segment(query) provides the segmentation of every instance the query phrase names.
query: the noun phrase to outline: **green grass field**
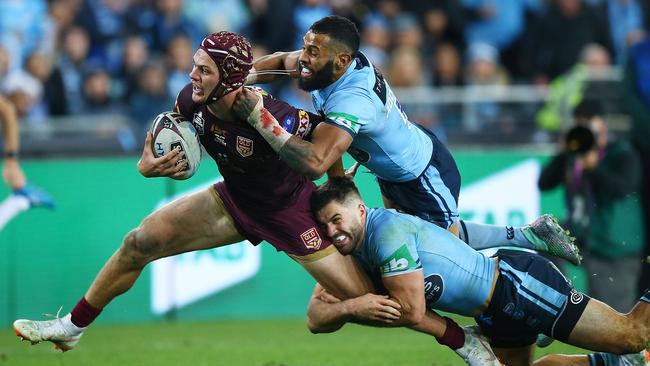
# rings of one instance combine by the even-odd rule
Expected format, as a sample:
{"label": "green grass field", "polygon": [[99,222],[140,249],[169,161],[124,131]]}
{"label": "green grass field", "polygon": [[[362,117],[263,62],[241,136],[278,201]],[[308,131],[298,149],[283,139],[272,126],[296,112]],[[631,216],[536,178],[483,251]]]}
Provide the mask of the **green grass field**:
{"label": "green grass field", "polygon": [[[439,345],[430,337],[405,329],[376,329],[353,325],[348,325],[335,334],[314,335],[308,332],[302,320],[293,319],[289,320],[236,320],[189,323],[161,323],[145,325],[113,326],[102,325],[91,327],[84,335],[76,349],[66,353],[53,350],[50,343],[32,346],[27,342],[20,342],[11,329],[0,330],[0,366],[109,366],[154,365],[158,366],[177,365],[187,366],[216,365],[287,366],[309,365],[356,366],[395,366],[410,365],[429,366],[464,365],[453,352]],[[555,342],[551,347],[538,351],[538,355],[549,353],[581,353],[579,349]]]}

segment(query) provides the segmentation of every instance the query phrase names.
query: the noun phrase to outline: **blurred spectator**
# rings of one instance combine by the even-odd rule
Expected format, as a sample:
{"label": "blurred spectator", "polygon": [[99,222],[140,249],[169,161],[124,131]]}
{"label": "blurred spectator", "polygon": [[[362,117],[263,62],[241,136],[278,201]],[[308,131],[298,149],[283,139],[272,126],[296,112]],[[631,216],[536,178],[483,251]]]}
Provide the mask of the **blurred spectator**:
{"label": "blurred spectator", "polygon": [[385,18],[379,15],[370,15],[365,20],[361,32],[361,40],[360,49],[373,63],[377,67],[381,70],[385,70],[388,63],[388,52],[390,45],[390,31],[388,27],[388,23]]}
{"label": "blurred spectator", "polygon": [[178,35],[172,39],[167,49],[167,64],[169,69],[168,74],[168,83],[169,95],[176,96],[189,81],[188,75],[191,71],[193,63],[193,53],[194,49],[190,38],[184,35]]}
{"label": "blurred spectator", "polygon": [[251,17],[251,31],[248,35],[254,40],[261,45],[272,52],[292,49],[294,41],[293,20],[293,10],[296,5],[298,0],[247,0]]}
{"label": "blurred spectator", "polygon": [[553,0],[548,10],[538,22],[533,41],[534,47],[533,59],[535,63],[536,77],[538,83],[546,83],[567,71],[578,62],[581,50],[588,44],[597,43],[611,51],[611,43],[604,21],[594,9],[580,0]]}
{"label": "blurred spectator", "polygon": [[632,127],[630,132],[631,140],[639,153],[642,166],[642,190],[641,195],[644,214],[644,227],[646,231],[646,242],[643,256],[645,259],[638,285],[638,290],[642,291],[650,287],[650,236],[647,231],[650,226],[650,37],[632,47],[625,70],[623,85],[623,96],[624,106],[632,119]]}
{"label": "blurred spectator", "polygon": [[44,122],[47,115],[47,111],[45,105],[42,100],[43,88],[39,80],[23,70],[19,70],[10,73],[4,84],[4,93],[8,99],[15,106],[16,114],[19,120],[28,120],[31,122]]}
{"label": "blurred spectator", "polygon": [[318,20],[333,13],[326,0],[302,0],[298,6],[294,8],[293,13],[294,35],[294,40],[293,47],[300,50],[303,46],[303,37],[306,33],[311,25]]}
{"label": "blurred spectator", "polygon": [[583,99],[590,80],[598,77],[606,73],[610,68],[611,64],[609,55],[604,47],[597,44],[588,44],[581,52],[580,61],[568,72],[552,81],[546,103],[537,115],[537,122],[538,126],[547,131],[557,131],[561,129],[566,129],[566,124],[570,121],[574,109]]}
{"label": "blurred spectator", "polygon": [[564,185],[568,221],[567,226],[576,237],[584,256],[584,264],[588,272],[589,292],[594,298],[604,301],[620,312],[627,313],[636,301],[636,285],[641,265],[641,252],[644,241],[644,230],[639,199],[641,173],[638,155],[627,140],[609,141],[607,126],[601,115],[600,107],[596,104],[584,102],[577,107],[575,113],[575,127],[569,131],[560,145],[560,151],[542,171],[539,180],[539,188],[544,191]]}
{"label": "blurred spectator", "polygon": [[393,42],[394,47],[397,48],[404,46],[408,47],[421,48],[423,41],[422,29],[421,28],[417,18],[413,15],[409,13],[402,13],[395,18],[393,24],[394,39]]}
{"label": "blurred spectator", "polygon": [[173,107],[176,95],[170,96],[166,81],[166,77],[167,72],[163,62],[159,61],[151,61],[144,65],[140,70],[137,77],[138,87],[130,99],[129,104],[129,110],[131,115],[135,120],[141,131],[136,131],[136,135],[143,135],[156,115],[162,111],[172,109]]}
{"label": "blurred spectator", "polygon": [[111,80],[110,76],[106,70],[99,67],[90,70],[84,75],[83,86],[83,92],[84,104],[81,113],[85,114],[104,115],[123,112],[121,104],[111,95]]}
{"label": "blurred spectator", "polygon": [[467,8],[465,35],[467,44],[482,43],[486,43],[500,50],[502,50],[512,45],[514,41],[518,38],[525,26],[525,15],[527,11],[541,11],[542,5],[539,0],[461,0],[462,4]]}
{"label": "blurred spectator", "polygon": [[12,64],[10,64],[10,69],[18,69],[23,65],[27,56],[39,48],[42,44],[45,34],[45,29],[47,10],[47,3],[43,0],[2,0],[0,3],[0,44],[4,45],[12,56]]}
{"label": "blurred spectator", "polygon": [[625,59],[627,55],[629,47],[637,43],[644,37],[643,16],[643,11],[637,0],[607,0],[602,2],[600,9],[602,13],[601,18],[606,20],[610,38],[612,41],[614,63],[621,66],[625,65]]}
{"label": "blurred spectator", "polygon": [[7,49],[0,44],[0,90],[2,87],[5,79],[9,72],[9,70],[11,62],[11,57]]}
{"label": "blurred spectator", "polygon": [[121,57],[123,46],[122,37],[126,28],[126,20],[125,16],[129,2],[128,0],[84,0],[83,4],[77,15],[75,22],[86,30],[89,36],[91,46],[89,50],[88,58],[108,69],[111,72],[118,72],[121,62]]}
{"label": "blurred spectator", "polygon": [[193,40],[193,44],[198,45],[200,41],[205,34],[205,31],[199,22],[189,18],[183,13],[182,0],[160,0],[156,2],[156,17],[154,22],[151,49],[156,52],[160,53],[164,53],[168,45],[175,36],[179,34],[185,34]]}
{"label": "blurred spectator", "polygon": [[88,35],[84,29],[80,27],[74,26],[67,29],[62,35],[62,54],[59,58],[57,66],[61,73],[62,78],[65,91],[65,96],[62,108],[66,114],[79,114],[83,108],[84,103],[81,90],[83,77],[87,67],[87,57],[90,45]]}
{"label": "blurred spectator", "polygon": [[433,71],[432,84],[437,87],[446,86],[463,86],[465,83],[463,74],[461,58],[458,50],[452,43],[442,43],[435,49],[433,60]]}
{"label": "blurred spectator", "polygon": [[417,48],[409,46],[403,46],[396,49],[392,52],[387,73],[387,77],[392,87],[411,87],[423,85],[427,79],[425,75],[420,53]]}
{"label": "blurred spectator", "polygon": [[221,0],[217,1],[211,0],[185,0],[183,3],[183,12],[188,18],[196,20],[201,29],[205,29],[207,33],[217,32],[223,30],[228,30],[239,33],[246,32],[250,21],[250,17],[244,1],[240,0]]}
{"label": "blurred spectator", "polygon": [[43,87],[43,101],[45,108],[45,114],[49,116],[59,116],[65,113],[63,109],[65,102],[64,98],[65,90],[61,74],[58,69],[53,69],[52,61],[42,53],[35,52],[27,60],[26,69],[29,74],[36,78]]}
{"label": "blurred spectator", "polygon": [[468,97],[481,99],[479,101],[470,103],[467,107],[464,114],[463,126],[466,130],[475,132],[498,122],[500,107],[498,103],[490,99],[490,95],[486,93],[483,87],[490,86],[500,86],[508,84],[508,74],[500,67],[498,50],[494,47],[486,43],[477,43],[470,45],[468,52],[468,61],[466,78],[466,82],[468,87],[467,92]]}
{"label": "blurred spectator", "polygon": [[133,35],[126,38],[124,42],[124,51],[123,51],[121,68],[118,74],[121,83],[120,88],[120,93],[124,101],[128,101],[137,87],[137,77],[139,71],[149,58],[149,49],[144,38],[136,35]]}
{"label": "blurred spectator", "polygon": [[464,11],[459,1],[455,0],[438,0],[430,4],[430,8],[424,13],[424,27],[425,37],[430,45],[436,46],[441,43],[450,43],[455,45],[461,49],[465,48],[464,30],[465,24]]}

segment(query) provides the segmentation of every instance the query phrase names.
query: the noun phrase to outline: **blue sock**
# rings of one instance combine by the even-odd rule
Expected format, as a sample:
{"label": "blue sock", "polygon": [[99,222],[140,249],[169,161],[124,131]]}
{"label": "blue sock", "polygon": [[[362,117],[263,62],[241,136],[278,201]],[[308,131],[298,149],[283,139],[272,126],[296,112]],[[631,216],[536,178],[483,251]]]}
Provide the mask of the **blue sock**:
{"label": "blue sock", "polygon": [[471,247],[477,250],[503,246],[510,246],[521,247],[531,249],[535,249],[534,245],[526,239],[520,227],[504,226],[482,224],[460,220],[460,239],[467,243]]}
{"label": "blue sock", "polygon": [[640,301],[648,303],[650,303],[650,290],[648,290],[640,299]]}

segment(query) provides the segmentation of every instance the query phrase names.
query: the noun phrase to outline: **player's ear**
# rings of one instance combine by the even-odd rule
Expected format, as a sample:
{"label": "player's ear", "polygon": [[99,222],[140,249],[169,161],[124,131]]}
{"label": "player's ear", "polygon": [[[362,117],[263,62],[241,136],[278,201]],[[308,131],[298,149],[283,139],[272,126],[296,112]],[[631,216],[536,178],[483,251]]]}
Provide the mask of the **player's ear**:
{"label": "player's ear", "polygon": [[349,65],[352,60],[352,58],[350,54],[346,53],[341,53],[337,55],[335,64],[337,69],[339,70],[343,69]]}
{"label": "player's ear", "polygon": [[359,213],[362,217],[366,215],[366,208],[363,202],[359,202],[357,208]]}

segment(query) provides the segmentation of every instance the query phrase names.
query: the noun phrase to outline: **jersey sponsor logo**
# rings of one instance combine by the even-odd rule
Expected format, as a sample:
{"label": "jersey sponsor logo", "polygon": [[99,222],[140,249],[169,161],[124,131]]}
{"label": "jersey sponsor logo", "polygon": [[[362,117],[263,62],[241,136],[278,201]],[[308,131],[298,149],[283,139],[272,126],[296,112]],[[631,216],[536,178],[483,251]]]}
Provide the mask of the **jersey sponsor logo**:
{"label": "jersey sponsor logo", "polygon": [[570,292],[570,300],[572,304],[576,305],[580,304],[583,300],[584,299],[584,295],[580,292],[574,289],[573,288]]}
{"label": "jersey sponsor logo", "polygon": [[286,131],[290,132],[293,130],[294,122],[295,124],[295,119],[293,115],[288,115],[284,121],[283,120],[282,126]]}
{"label": "jersey sponsor logo", "polygon": [[306,248],[316,250],[320,248],[322,240],[318,232],[315,228],[311,228],[300,235],[302,241]]}
{"label": "jersey sponsor logo", "polygon": [[214,136],[214,141],[224,146],[226,146],[226,136],[227,132],[223,129],[215,124],[213,124],[209,127],[211,131]]}
{"label": "jersey sponsor logo", "polygon": [[326,117],[330,120],[336,124],[346,128],[354,132],[354,133],[358,133],[360,126],[358,121],[358,117],[345,113],[332,112],[334,113],[328,113]]}
{"label": "jersey sponsor logo", "polygon": [[237,136],[236,143],[236,151],[243,157],[247,157],[252,155],[253,153],[253,140],[241,136]]}
{"label": "jersey sponsor logo", "polygon": [[441,275],[436,273],[426,277],[425,280],[424,291],[425,289],[425,300],[428,307],[430,307],[434,304],[439,301],[443,294],[444,290],[444,281]]}
{"label": "jersey sponsor logo", "polygon": [[202,116],[202,111],[195,113],[193,119],[193,123],[199,135],[204,135],[204,127],[205,121],[203,117]]}
{"label": "jersey sponsor logo", "polygon": [[407,245],[403,245],[398,249],[385,260],[381,265],[380,270],[382,274],[386,274],[400,272],[410,269],[415,269],[422,268],[418,261],[414,260],[409,251]]}
{"label": "jersey sponsor logo", "polygon": [[309,116],[307,112],[303,110],[299,110],[298,112],[299,120],[299,124],[295,135],[302,138],[309,132],[310,126]]}

